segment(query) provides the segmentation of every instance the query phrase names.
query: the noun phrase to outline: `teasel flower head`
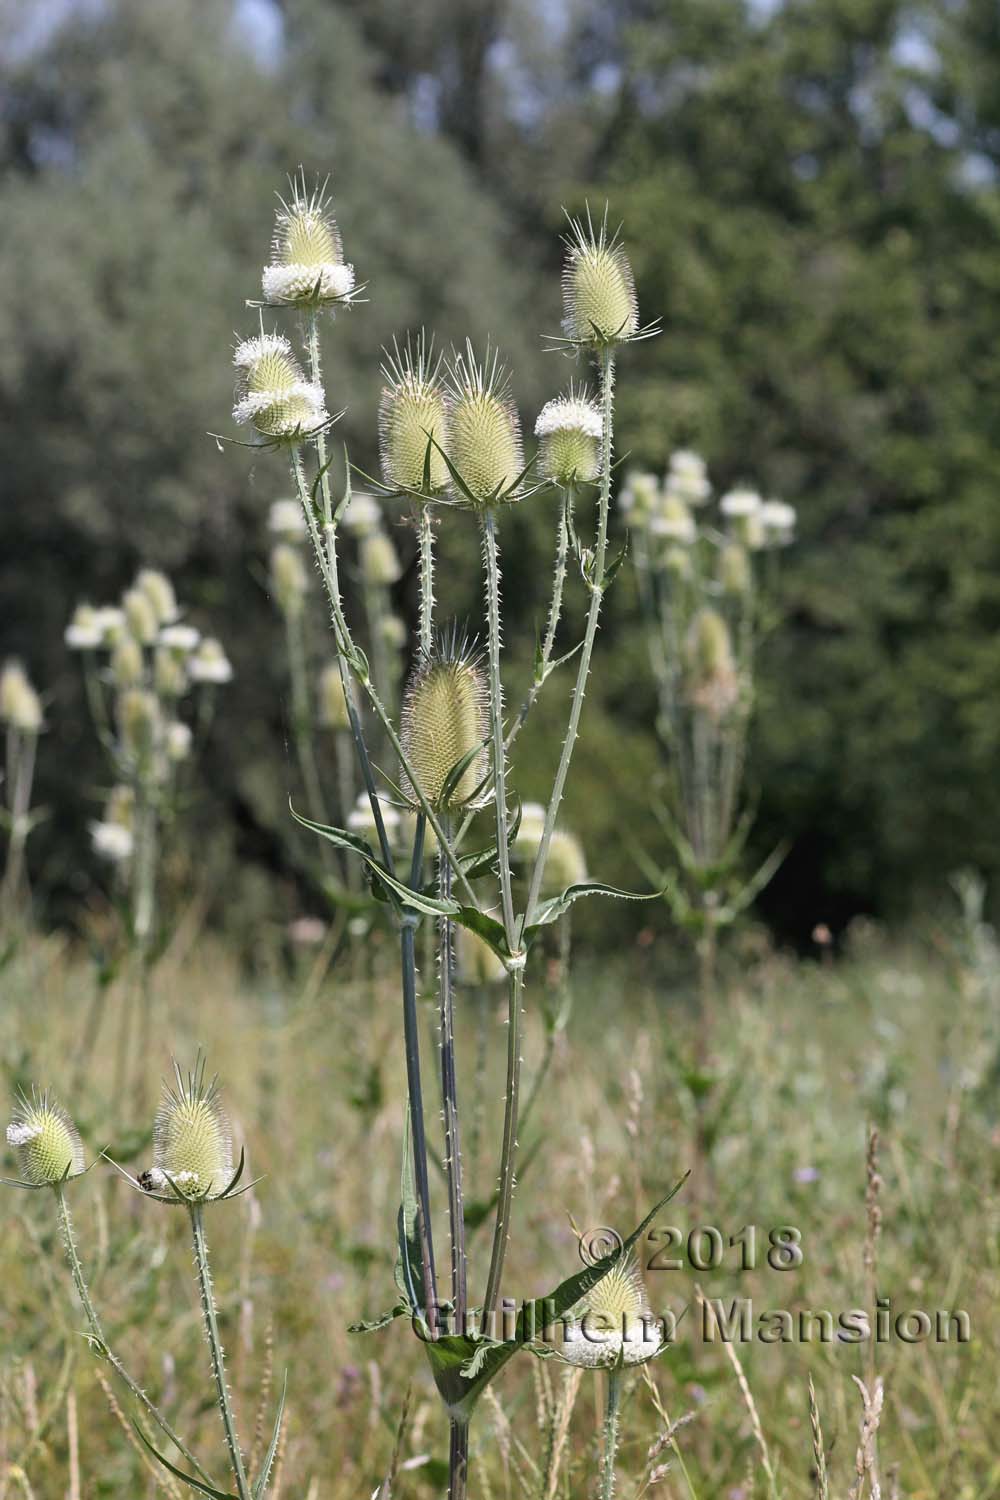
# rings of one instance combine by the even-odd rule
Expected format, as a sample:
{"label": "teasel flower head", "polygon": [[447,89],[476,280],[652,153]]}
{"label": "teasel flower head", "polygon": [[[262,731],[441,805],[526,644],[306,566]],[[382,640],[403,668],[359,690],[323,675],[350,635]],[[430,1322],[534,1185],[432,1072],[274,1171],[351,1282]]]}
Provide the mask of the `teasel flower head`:
{"label": "teasel flower head", "polygon": [[206,1083],[204,1060],[199,1057],[194,1070],[185,1075],[175,1062],[173,1087],[165,1084],[161,1103],[154,1120],[152,1186],[154,1192],[168,1197],[174,1193],[189,1201],[202,1201],[226,1196],[234,1175],[232,1142],[229,1121],[221,1106],[219,1085],[216,1077]]}
{"label": "teasel flower head", "polygon": [[542,882],[542,892],[546,895],[559,894],[571,886],[587,881],[587,867],[582,845],[575,835],[568,831],[555,828],[550,840]]}
{"label": "teasel flower head", "polygon": [[137,586],[133,586],[124,593],[122,600],[127,629],[133,637],[140,645],[147,646],[155,642],[159,629],[159,620],[154,606],[146,592]]}
{"label": "teasel flower head", "polygon": [[658,1354],[664,1348],[663,1325],[651,1312],[639,1270],[632,1257],[622,1259],[594,1285],[568,1315],[564,1338],[556,1347],[556,1353],[568,1363],[588,1368],[641,1364]]}
{"label": "teasel flower head", "polygon": [[105,633],[100,620],[100,612],[93,606],[87,603],[81,603],[75,609],[71,620],[64,633],[64,642],[70,650],[92,650],[100,648],[105,642]]}
{"label": "teasel flower head", "polygon": [[677,545],[690,546],[697,540],[697,527],[693,516],[686,502],[680,496],[668,491],[660,496],[656,509],[649,519],[648,526],[649,535]]}
{"label": "teasel flower head", "polygon": [[154,693],[138,688],[131,688],[122,693],[119,698],[118,708],[121,734],[126,751],[132,759],[139,761],[146,760],[155,748],[161,724],[159,704]]}
{"label": "teasel flower head", "polygon": [[681,498],[688,506],[696,508],[707,502],[711,494],[711,484],[709,480],[705,460],[694,450],[683,449],[673,452],[669,463],[665,484],[667,491]]}
{"label": "teasel flower head", "polygon": [[281,498],[272,502],[268,515],[268,530],[281,541],[290,542],[303,541],[309,532],[300,501],[295,498]]}
{"label": "teasel flower head", "polygon": [[382,616],[378,624],[378,632],[385,645],[392,651],[401,651],[406,644],[407,638],[407,629],[405,623],[397,614],[387,614]]}
{"label": "teasel flower head", "polygon": [[338,731],[347,731],[350,726],[349,707],[338,662],[334,660],[326,665],[320,674],[317,699],[318,719],[321,726]]}
{"label": "teasel flower head", "polygon": [[792,541],[797,518],[795,507],[780,500],[772,499],[762,502],[758,515],[764,530],[766,543],[771,546],[784,546]]}
{"label": "teasel flower head", "polygon": [[189,757],[193,738],[191,728],[185,723],[179,720],[175,720],[167,724],[164,737],[166,754],[169,760],[175,764],[183,762]]}
{"label": "teasel flower head", "polygon": [[470,341],[464,353],[456,355],[451,365],[448,404],[449,457],[464,482],[465,490],[452,478],[451,491],[455,504],[479,506],[517,499],[516,487],[524,470],[523,445],[519,418],[511,396],[508,378],[497,351],[487,347],[483,362],[477,360]]}
{"label": "teasel flower head", "polygon": [[130,786],[119,784],[112,788],[107,800],[102,821],[90,823],[90,833],[95,853],[115,864],[122,864],[132,856],[134,845],[134,820],[135,794]]}
{"label": "teasel flower head", "polygon": [[144,656],[142,647],[137,639],[132,634],[124,634],[113,649],[110,664],[111,674],[115,684],[120,690],[138,686],[142,682],[144,674]]}
{"label": "teasel flower head", "polygon": [[277,333],[265,333],[237,344],[233,362],[238,372],[236,401],[232,416],[239,425],[251,424],[261,439],[273,444],[295,443],[329,421],[322,387],[306,379],[286,337]]}
{"label": "teasel flower head", "polygon": [[[377,828],[369,797],[366,791],[358,796],[355,805],[347,818],[347,827],[349,831],[360,834],[374,843],[377,839]],[[378,797],[379,808],[387,836],[391,843],[400,825],[400,815],[396,808],[384,798]]]}
{"label": "teasel flower head", "polygon": [[382,511],[377,501],[372,495],[362,492],[352,491],[351,497],[343,514],[341,524],[356,537],[360,538],[379,528],[382,521]]}
{"label": "teasel flower head", "polygon": [[308,194],[303,174],[291,183],[291,200],[288,204],[280,197],[271,249],[271,263],[262,270],[262,291],[264,302],[270,306],[326,307],[349,303],[355,290],[354,267],[345,263],[341,235],[329,206],[324,184]]}
{"label": "teasel flower head", "polygon": [[201,637],[200,632],[193,626],[181,623],[172,623],[161,629],[158,638],[158,643],[160,647],[173,653],[183,659],[192,653],[199,644]]}
{"label": "teasel flower head", "polygon": [[16,1103],[12,1119],[6,1128],[6,1142],[15,1154],[22,1184],[31,1187],[55,1186],[85,1172],[85,1161],[82,1143],[75,1122],[48,1091],[40,1094],[33,1092],[31,1098],[21,1094]]}
{"label": "teasel flower head", "polygon": [[759,512],[763,503],[759,493],[747,487],[739,486],[724,494],[719,503],[721,513],[729,520],[742,520]]}
{"label": "teasel flower head", "polygon": [[43,714],[41,700],[20,662],[12,660],[5,663],[0,672],[0,721],[19,733],[29,735],[38,734],[43,726]]}
{"label": "teasel flower head", "polygon": [[678,582],[687,582],[691,580],[694,572],[692,563],[691,550],[686,546],[672,544],[665,548],[660,559],[660,565],[665,572]]}
{"label": "teasel flower head", "polygon": [[630,526],[645,526],[660,504],[660,487],[655,475],[647,471],[631,470],[627,475],[618,496],[618,505]]}
{"label": "teasel flower head", "polygon": [[442,450],[448,450],[448,418],[446,394],[440,379],[440,359],[434,357],[432,340],[427,341],[422,331],[414,343],[407,339],[404,350],[394,343],[392,355],[386,350],[382,371],[384,382],[379,405],[379,446],[383,480],[389,489],[432,495],[441,494],[449,484],[449,473]]}
{"label": "teasel flower head", "polygon": [[377,531],[363,537],[360,547],[360,561],[363,578],[367,584],[382,587],[389,587],[398,581],[401,576],[401,568],[398,555],[394,544],[390,537],[382,531]]}
{"label": "teasel flower head", "polygon": [[576,392],[571,385],[567,394],[546,403],[536,420],[535,435],[539,440],[538,472],[542,477],[564,485],[576,482],[591,483],[600,475],[600,443],[602,432],[602,418],[600,410],[585,389]]}
{"label": "teasel flower head", "polygon": [[[466,643],[453,634],[438,640],[430,655],[420,660],[411,674],[404,693],[401,716],[401,742],[405,756],[429,805],[436,811],[471,806],[481,795],[489,764],[486,742],[489,733],[487,684],[479,660]],[[402,776],[402,793],[413,806],[420,801],[405,771]],[[453,771],[462,760],[467,762],[456,783],[447,790]]]}
{"label": "teasel flower head", "polygon": [[739,676],[735,664],[729,628],[720,613],[709,605],[698,610],[690,624],[684,646],[686,695],[690,704],[718,722],[724,719],[738,703],[740,692]]}
{"label": "teasel flower head", "polygon": [[199,684],[216,685],[226,684],[232,680],[233,670],[225,651],[220,642],[212,637],[205,637],[187,662],[187,671],[191,681]]}
{"label": "teasel flower head", "polygon": [[563,328],[567,339],[580,345],[601,347],[628,341],[639,333],[638,306],[632,269],[616,233],[608,234],[607,211],[596,228],[588,209],[586,221],[571,218],[562,276],[563,306]]}
{"label": "teasel flower head", "polygon": [[479,935],[460,925],[456,930],[457,975],[460,982],[468,986],[483,987],[503,983],[507,978],[507,969],[504,963],[489,945]]}
{"label": "teasel flower head", "polygon": [[742,596],[749,592],[752,582],[752,575],[749,556],[745,547],[739,541],[728,541],[721,547],[718,562],[718,579],[724,593],[735,596]]}
{"label": "teasel flower head", "polygon": [[150,568],[140,570],[134,583],[148,598],[154,610],[160,627],[172,625],[179,618],[179,613],[174,589],[169,579],[162,571]]}
{"label": "teasel flower head", "polygon": [[270,559],[270,573],[271,587],[281,613],[288,618],[299,615],[303,609],[309,581],[300,549],[282,541],[273,548]]}
{"label": "teasel flower head", "polygon": [[165,700],[177,700],[188,690],[189,682],[186,666],[186,657],[182,654],[162,645],[157,647],[153,662],[153,680],[156,693]]}

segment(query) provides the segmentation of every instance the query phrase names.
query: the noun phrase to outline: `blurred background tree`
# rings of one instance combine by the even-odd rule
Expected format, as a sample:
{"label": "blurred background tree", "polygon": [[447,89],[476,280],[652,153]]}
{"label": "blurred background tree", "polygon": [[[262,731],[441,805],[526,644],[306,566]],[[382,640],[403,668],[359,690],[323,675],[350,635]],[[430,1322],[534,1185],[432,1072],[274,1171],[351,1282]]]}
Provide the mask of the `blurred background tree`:
{"label": "blurred background tree", "polygon": [[[1000,449],[993,406],[1000,377],[1000,23],[993,0],[771,0],[253,0],[99,0],[25,8],[9,0],[0,52],[0,157],[3,173],[0,331],[2,652],[21,655],[49,695],[38,791],[54,815],[34,839],[35,879],[56,918],[70,915],[95,878],[85,833],[101,774],[62,631],[76,600],[112,598],[142,561],[171,569],[196,619],[225,633],[238,675],[213,734],[204,862],[228,893],[219,913],[244,929],[263,912],[293,912],[302,898],[287,870],[289,759],[277,633],[261,583],[266,506],[286,485],[274,459],[223,460],[204,432],[228,429],[232,332],[245,329],[269,235],[273,191],[291,168],[330,173],[347,247],[372,300],[339,320],[327,356],[327,383],[355,459],[373,464],[379,347],[395,333],[424,324],[443,339],[500,337],[527,424],[568,373],[537,337],[557,328],[560,209],[604,200],[626,224],[644,317],[663,316],[665,335],[630,354],[621,384],[620,439],[635,461],[658,469],[681,443],[702,450],[720,487],[745,478],[799,506],[802,538],[781,569],[782,625],[765,648],[751,768],[760,793],[759,850],[787,835],[793,850],[761,906],[781,936],[804,940],[817,919],[837,926],[859,910],[902,918],[936,895],[959,863],[998,873],[1000,710]],[[658,764],[638,610],[627,572],[613,594],[568,818],[608,878],[639,884],[630,842],[645,837]],[[534,502],[511,519],[505,589],[523,627],[509,642],[526,672],[545,584],[548,521]],[[544,700],[519,755],[519,787],[528,798],[553,755]],[[478,585],[472,529],[450,541],[449,577]],[[591,936],[649,919],[614,904],[592,913]],[[413,611],[413,577],[398,585],[398,607]]]}

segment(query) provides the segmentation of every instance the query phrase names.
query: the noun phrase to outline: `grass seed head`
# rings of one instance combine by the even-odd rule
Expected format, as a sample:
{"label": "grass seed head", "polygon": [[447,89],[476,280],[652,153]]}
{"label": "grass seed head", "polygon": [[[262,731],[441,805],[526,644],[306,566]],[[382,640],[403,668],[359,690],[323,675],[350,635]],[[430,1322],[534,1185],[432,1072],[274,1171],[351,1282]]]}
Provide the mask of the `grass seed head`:
{"label": "grass seed head", "polygon": [[[430,657],[417,663],[404,692],[401,720],[401,739],[404,753],[430,806],[435,810],[468,806],[487,773],[489,759],[485,745],[489,730],[487,685],[477,659],[458,641],[439,643]],[[477,751],[446,798],[444,787],[454,767],[473,750]],[[404,793],[413,804],[419,800],[405,772],[401,780]]]}
{"label": "grass seed head", "polygon": [[[448,417],[451,458],[477,504],[486,504],[501,495],[509,501],[517,497],[505,493],[514,483],[524,468],[523,446],[520,421],[510,393],[507,375],[496,351],[488,346],[483,361],[478,362],[470,342],[463,353],[454,358],[450,374]],[[469,504],[468,497],[453,483],[452,496],[457,504]]]}
{"label": "grass seed head", "polygon": [[6,1129],[6,1142],[14,1151],[22,1181],[36,1185],[54,1185],[82,1173],[85,1169],[83,1146],[75,1124],[67,1113],[48,1092],[18,1099],[11,1122]]}
{"label": "grass seed head", "polygon": [[221,1106],[219,1082],[214,1078],[206,1084],[204,1062],[200,1058],[194,1069],[185,1076],[175,1063],[175,1086],[164,1085],[163,1097],[154,1121],[153,1138],[153,1169],[174,1183],[184,1195],[195,1199],[216,1196],[225,1190],[233,1175],[233,1154],[229,1121]]}
{"label": "grass seed head", "polygon": [[539,440],[538,472],[543,477],[561,484],[577,482],[588,483],[594,481],[600,474],[600,443],[602,432],[602,413],[585,391],[575,392],[571,386],[567,395],[550,401],[542,408],[535,425],[535,435]]}
{"label": "grass seed head", "polygon": [[429,493],[437,494],[445,490],[449,481],[447,465],[440,449],[448,449],[448,418],[445,392],[439,378],[440,361],[434,359],[432,344],[421,334],[414,344],[408,340],[404,350],[395,345],[391,356],[387,351],[382,373],[385,381],[379,403],[379,440],[382,474],[386,485],[394,489],[423,492],[429,434],[440,447],[431,446],[429,458]]}
{"label": "grass seed head", "polygon": [[564,309],[563,326],[566,337],[584,344],[601,346],[626,341],[638,332],[638,307],[632,270],[627,256],[616,235],[609,234],[606,212],[596,229],[588,210],[586,221],[571,219],[562,276],[563,305]]}

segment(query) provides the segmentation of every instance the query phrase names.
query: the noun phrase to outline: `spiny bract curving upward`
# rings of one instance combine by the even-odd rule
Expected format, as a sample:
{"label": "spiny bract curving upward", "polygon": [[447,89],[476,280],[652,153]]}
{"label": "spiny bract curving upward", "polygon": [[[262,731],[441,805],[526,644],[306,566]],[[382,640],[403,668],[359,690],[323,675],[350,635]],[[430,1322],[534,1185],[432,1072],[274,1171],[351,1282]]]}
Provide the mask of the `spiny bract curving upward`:
{"label": "spiny bract curving upward", "polygon": [[449,480],[447,465],[441,450],[448,447],[448,423],[445,393],[439,378],[440,358],[434,359],[433,340],[426,340],[422,331],[414,343],[408,338],[404,349],[394,342],[392,355],[386,349],[382,371],[384,382],[379,405],[379,439],[381,468],[385,484],[393,489],[423,493],[429,434],[440,447],[431,446],[429,458],[429,493],[437,495],[447,487]]}
{"label": "spiny bract curving upward", "polygon": [[[488,346],[482,363],[477,360],[471,342],[467,342],[465,353],[455,355],[451,364],[448,397],[449,453],[477,505],[486,504],[498,499],[510,501],[518,497],[511,490],[524,468],[523,444],[519,417],[510,393],[508,377],[497,351]],[[457,504],[469,504],[469,497],[453,482],[451,495]]]}
{"label": "spiny bract curving upward", "polygon": [[206,1084],[204,1059],[199,1059],[194,1070],[185,1076],[175,1062],[175,1088],[165,1084],[162,1101],[155,1117],[153,1134],[154,1156],[153,1174],[168,1192],[171,1181],[185,1196],[196,1199],[217,1196],[224,1192],[233,1176],[233,1155],[229,1121],[220,1105],[220,1088],[216,1077]]}
{"label": "spiny bract curving upward", "polygon": [[271,250],[271,263],[262,270],[262,290],[265,301],[272,304],[317,306],[349,301],[355,286],[354,267],[344,263],[342,239],[335,220],[328,207],[325,183],[308,194],[303,175],[291,182],[291,203],[279,198]]}
{"label": "spiny bract curving upward", "polygon": [[588,207],[586,221],[571,218],[562,276],[565,334],[570,340],[589,345],[604,345],[627,341],[639,332],[638,306],[632,269],[627,256],[617,237],[608,233],[607,209],[596,230]]}
{"label": "spiny bract curving upward", "polygon": [[83,1173],[85,1169],[84,1151],[76,1125],[59,1103],[47,1092],[33,1093],[31,1098],[21,1094],[16,1103],[13,1118],[6,1129],[6,1141],[15,1153],[22,1181],[33,1186],[55,1185]]}
{"label": "spiny bract curving upward", "polygon": [[[405,690],[401,718],[401,744],[427,802],[435,809],[463,807],[471,802],[487,775],[489,759],[485,744],[489,733],[489,701],[486,680],[477,660],[461,642],[438,642],[433,654],[416,665]],[[443,789],[454,767],[478,747],[476,753],[445,800]],[[401,778],[404,795],[415,805],[419,800],[406,772]]]}

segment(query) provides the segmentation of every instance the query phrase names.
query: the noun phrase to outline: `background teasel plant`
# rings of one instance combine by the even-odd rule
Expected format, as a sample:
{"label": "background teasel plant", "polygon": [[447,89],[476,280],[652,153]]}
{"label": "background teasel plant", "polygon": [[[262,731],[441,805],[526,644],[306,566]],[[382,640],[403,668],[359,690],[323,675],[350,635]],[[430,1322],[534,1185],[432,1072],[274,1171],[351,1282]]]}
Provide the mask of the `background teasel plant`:
{"label": "background teasel plant", "polygon": [[[395,1316],[407,1314],[420,1330],[450,1423],[449,1496],[461,1500],[467,1490],[470,1419],[481,1392],[529,1336],[497,1341],[495,1322],[511,1225],[520,1096],[522,1006],[529,949],[546,927],[559,921],[578,897],[592,893],[626,894],[586,879],[583,858],[560,860],[556,823],[579,729],[603,598],[620,561],[608,559],[614,368],[618,349],[653,330],[641,330],[627,254],[603,218],[597,230],[589,219],[571,222],[563,279],[564,333],[557,344],[594,362],[599,383],[597,401],[573,389],[538,418],[542,452],[538,478],[524,458],[520,423],[507,372],[493,347],[480,359],[469,343],[442,369],[423,335],[386,355],[379,417],[382,481],[367,481],[408,507],[418,533],[420,608],[416,657],[397,729],[390,673],[357,645],[342,598],[342,539],[355,505],[350,484],[335,503],[327,454],[328,409],[321,381],[318,299],[305,300],[309,390],[301,386],[295,354],[282,334],[264,335],[239,346],[235,420],[253,426],[259,443],[284,446],[327,601],[348,718],[365,793],[343,828],[299,818],[332,844],[361,858],[373,895],[391,910],[399,931],[408,1107]],[[453,927],[473,932],[503,967],[508,988],[506,1086],[492,1243],[482,1305],[469,1305],[460,1119],[460,1064],[455,1052]],[[500,518],[505,508],[552,488],[561,493],[552,599],[529,698],[508,727],[503,694]],[[508,760],[512,742],[548,676],[562,663],[553,657],[571,546],[578,556],[588,602],[585,636],[575,651],[576,671],[562,751],[523,883],[515,881],[511,857],[518,825],[509,805]],[[445,1128],[444,1168],[449,1206],[450,1298],[441,1297],[434,1245],[417,1009],[416,932],[429,917],[438,926],[439,1065]],[[478,524],[483,556],[484,667],[453,643],[435,646],[434,514],[455,519],[464,511]],[[370,587],[388,588],[399,574],[395,551],[378,529],[376,507],[371,532],[362,538],[360,564]],[[563,1311],[618,1265],[618,1254],[564,1283],[554,1295]],[[593,542],[583,546],[573,513],[577,491],[598,482]],[[479,803],[492,806],[493,836],[484,847],[464,852]],[[401,863],[393,793],[413,808],[412,842]],[[434,836],[439,876],[432,895],[423,880],[427,841]],[[385,747],[398,761],[399,787],[377,784]],[[557,871],[570,874],[568,885],[555,889],[546,881]],[[364,718],[349,689],[352,677],[368,710]],[[281,204],[277,233],[284,235],[287,205]]]}
{"label": "background teasel plant", "polygon": [[[127,975],[116,1039],[116,1098],[120,1101],[132,1073],[140,1099],[145,1086],[151,1022],[151,975],[156,950],[160,856],[164,832],[177,811],[185,766],[191,762],[196,736],[203,740],[211,722],[215,689],[231,680],[232,669],[222,646],[185,621],[170,580],[161,571],[144,567],[115,607],[78,606],[65,632],[66,645],[81,656],[90,713],[114,778],[101,817],[90,825],[94,851],[109,863],[124,912]],[[81,1075],[99,1032],[106,989],[100,985],[87,1024],[78,1068]]]}
{"label": "background teasel plant", "polygon": [[38,739],[44,727],[42,701],[20,662],[10,660],[0,668],[0,722],[5,738],[4,806],[0,812],[7,835],[7,853],[0,893],[0,932],[12,934],[15,926],[22,918],[26,899],[24,853],[28,836],[41,815],[31,807]]}

